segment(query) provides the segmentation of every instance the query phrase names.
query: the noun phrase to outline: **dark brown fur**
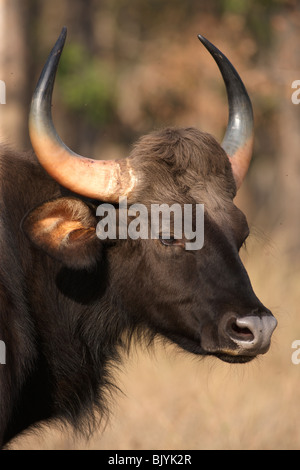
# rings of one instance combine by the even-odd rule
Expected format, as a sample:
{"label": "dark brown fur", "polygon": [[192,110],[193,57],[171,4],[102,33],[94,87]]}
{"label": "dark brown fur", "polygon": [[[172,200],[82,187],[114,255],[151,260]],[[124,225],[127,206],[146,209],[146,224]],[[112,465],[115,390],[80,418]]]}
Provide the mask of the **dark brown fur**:
{"label": "dark brown fur", "polygon": [[202,355],[209,354],[201,345],[204,338],[206,344],[218,343],[217,326],[224,313],[231,309],[239,313],[266,310],[253,293],[247,274],[237,253],[249,231],[244,216],[232,203],[236,190],[229,159],[213,137],[191,129],[166,129],[141,138],[132,151],[133,163],[142,180],[131,202],[150,203],[205,203],[205,245],[199,252],[187,252],[179,246],[165,246],[158,240],[121,240],[100,242],[95,233],[96,222],[95,209],[99,201],[89,201],[62,188],[48,176],[31,153],[18,155],[5,149],[0,150],[0,195],[0,338],[7,346],[7,364],[0,367],[0,445],[31,425],[45,419],[56,418],[71,422],[76,428],[85,429],[93,424],[92,408],[97,407],[105,413],[105,391],[110,383],[109,370],[112,363],[119,360],[119,352],[125,333],[129,339],[135,330],[139,337],[162,335],[190,352]]}

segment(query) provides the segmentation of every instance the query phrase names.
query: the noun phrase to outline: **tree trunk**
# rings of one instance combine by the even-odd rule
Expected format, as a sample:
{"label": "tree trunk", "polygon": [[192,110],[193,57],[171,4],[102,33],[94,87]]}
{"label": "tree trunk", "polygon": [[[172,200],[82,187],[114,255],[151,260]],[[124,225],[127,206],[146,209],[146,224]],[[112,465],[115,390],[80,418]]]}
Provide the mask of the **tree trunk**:
{"label": "tree trunk", "polygon": [[24,8],[24,3],[19,0],[0,0],[0,79],[5,83],[6,95],[6,104],[0,104],[0,137],[1,141],[16,149],[24,149],[25,143],[28,143],[27,132],[27,117],[26,100],[27,78],[26,62],[27,50],[27,42],[25,39]]}

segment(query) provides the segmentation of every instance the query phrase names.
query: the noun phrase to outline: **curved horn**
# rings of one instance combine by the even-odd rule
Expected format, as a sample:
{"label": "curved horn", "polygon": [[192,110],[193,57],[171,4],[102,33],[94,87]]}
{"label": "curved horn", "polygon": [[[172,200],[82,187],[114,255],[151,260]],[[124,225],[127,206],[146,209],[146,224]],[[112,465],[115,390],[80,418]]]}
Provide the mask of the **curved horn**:
{"label": "curved horn", "polygon": [[203,36],[198,35],[199,39],[210,53],[217,64],[224,80],[227,93],[229,108],[229,119],[225,135],[221,145],[226,152],[231,162],[233,174],[236,182],[237,189],[239,189],[246,174],[251,160],[253,147],[253,112],[250,99],[243,83],[239,75],[233,66],[223,53],[219,50]]}
{"label": "curved horn", "polygon": [[63,186],[74,192],[87,197],[104,201],[117,202],[120,196],[129,196],[136,183],[136,176],[127,159],[119,160],[102,161],[83,157],[73,152],[65,145],[57,134],[52,121],[51,106],[52,95],[56,72],[65,41],[67,32],[64,27],[54,47],[51,52],[42,72],[33,96],[29,118],[29,132],[32,145],[41,164],[52,177]]}

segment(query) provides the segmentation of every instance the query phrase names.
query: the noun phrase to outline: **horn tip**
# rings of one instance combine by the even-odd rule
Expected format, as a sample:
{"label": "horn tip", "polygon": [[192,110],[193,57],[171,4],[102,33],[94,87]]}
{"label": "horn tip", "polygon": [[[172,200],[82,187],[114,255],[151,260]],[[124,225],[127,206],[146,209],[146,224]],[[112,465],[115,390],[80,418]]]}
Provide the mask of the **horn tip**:
{"label": "horn tip", "polygon": [[200,34],[197,35],[197,36],[200,41],[200,43],[201,41],[203,45],[204,43],[204,45],[209,43],[209,42],[205,37]]}
{"label": "horn tip", "polygon": [[203,36],[199,34],[197,36],[200,41],[206,48],[210,53],[212,56],[216,56],[216,54],[218,54],[220,58],[221,57],[219,53],[220,52],[208,39]]}

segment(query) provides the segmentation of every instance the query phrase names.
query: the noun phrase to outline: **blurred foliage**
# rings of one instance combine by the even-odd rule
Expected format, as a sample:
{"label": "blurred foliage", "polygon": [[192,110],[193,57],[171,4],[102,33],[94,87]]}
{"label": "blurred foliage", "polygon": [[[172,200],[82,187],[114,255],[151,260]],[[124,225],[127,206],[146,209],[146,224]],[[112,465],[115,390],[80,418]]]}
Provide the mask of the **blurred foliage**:
{"label": "blurred foliage", "polygon": [[[109,125],[118,118],[117,74],[123,74],[126,67],[133,66],[143,61],[146,46],[157,39],[158,34],[163,34],[172,41],[179,41],[180,33],[191,24],[194,19],[203,15],[212,15],[224,23],[229,14],[243,19],[245,26],[245,36],[247,32],[259,46],[252,58],[264,53],[264,49],[269,48],[273,39],[271,16],[292,5],[293,0],[213,0],[191,0],[184,2],[180,0],[130,0],[103,0],[99,2],[86,0],[85,18],[82,19],[82,27],[77,41],[69,42],[63,54],[58,74],[58,80],[63,104],[73,113],[80,113],[82,118],[94,125]],[[169,90],[158,90],[160,97],[158,101],[163,103],[165,94],[165,101],[171,103],[170,97],[178,95],[171,85]],[[145,99],[145,103],[141,104],[145,112],[145,118],[158,111],[149,100]],[[179,111],[177,97],[171,110],[163,109],[160,112],[168,116]],[[97,30],[102,27],[101,20],[105,26],[103,34]],[[76,6],[78,2],[74,1],[74,11]],[[76,20],[80,25],[80,18]],[[183,111],[186,107],[180,106]],[[84,27],[88,23],[88,28]]]}
{"label": "blurred foliage", "polygon": [[60,66],[58,70],[58,83],[61,90],[61,98],[64,104],[72,111],[79,113],[83,112],[91,124],[104,124],[112,121],[114,116],[115,90],[114,79],[114,74],[111,69],[109,63],[98,58],[92,57],[84,47],[80,44],[72,43],[64,50]]}
{"label": "blurred foliage", "polygon": [[228,12],[240,15],[246,18],[246,27],[255,35],[257,40],[261,46],[268,46],[272,38],[272,28],[270,22],[270,10],[273,14],[281,6],[285,3],[285,0],[246,0],[242,1],[236,0],[221,0],[220,2],[222,6],[222,12],[224,13]]}

